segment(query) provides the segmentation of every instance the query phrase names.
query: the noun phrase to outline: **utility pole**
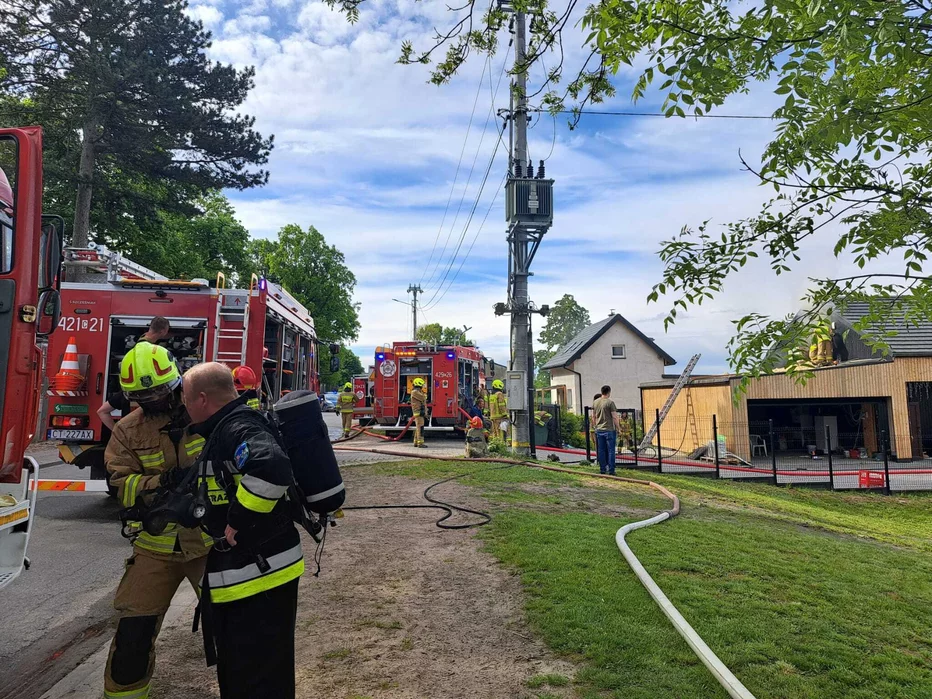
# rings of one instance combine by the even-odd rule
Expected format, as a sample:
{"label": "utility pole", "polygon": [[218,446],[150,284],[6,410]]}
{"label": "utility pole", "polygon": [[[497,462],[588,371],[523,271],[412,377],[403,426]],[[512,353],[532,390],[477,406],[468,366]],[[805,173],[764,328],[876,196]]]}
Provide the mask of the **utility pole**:
{"label": "utility pole", "polygon": [[512,146],[506,190],[507,239],[509,246],[509,292],[507,304],[496,304],[496,314],[511,313],[511,348],[508,403],[512,416],[512,447],[520,456],[529,454],[533,411],[533,357],[530,330],[530,314],[539,311],[530,300],[528,286],[530,267],[543,236],[552,224],[553,208],[553,181],[545,178],[542,160],[535,176],[534,168],[528,157],[527,128],[528,120],[526,46],[526,13],[514,9],[509,0],[499,0],[500,8],[514,12],[514,64],[513,109],[509,115],[512,128]]}
{"label": "utility pole", "polygon": [[413,334],[412,339],[417,341],[417,299],[419,293],[423,293],[421,287],[418,285],[409,285],[407,292],[413,295],[413,300],[411,304],[412,312],[413,316],[412,331]]}

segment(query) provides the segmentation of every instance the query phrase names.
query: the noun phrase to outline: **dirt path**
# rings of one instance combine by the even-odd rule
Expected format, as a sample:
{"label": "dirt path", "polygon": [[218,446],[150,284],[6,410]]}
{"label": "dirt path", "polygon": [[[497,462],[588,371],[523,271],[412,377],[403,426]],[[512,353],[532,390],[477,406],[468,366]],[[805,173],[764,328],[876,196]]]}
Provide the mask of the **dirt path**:
{"label": "dirt path", "polygon": [[[297,637],[297,696],[308,698],[497,698],[536,697],[539,691],[527,689],[527,680],[539,674],[557,673],[572,678],[574,666],[556,659],[527,629],[522,614],[523,599],[519,580],[500,567],[492,556],[481,551],[472,531],[445,531],[433,526],[438,516],[433,510],[351,511],[330,534],[320,579],[307,574],[301,581]],[[219,697],[214,679],[204,666],[199,640],[181,627],[163,634],[154,699]],[[427,482],[397,477],[372,476],[364,466],[344,472],[353,505],[381,503],[419,503]],[[458,503],[482,507],[484,503],[463,486],[453,483],[442,486],[439,495]],[[550,696],[570,696],[550,687]],[[306,549],[309,566],[314,551]]]}

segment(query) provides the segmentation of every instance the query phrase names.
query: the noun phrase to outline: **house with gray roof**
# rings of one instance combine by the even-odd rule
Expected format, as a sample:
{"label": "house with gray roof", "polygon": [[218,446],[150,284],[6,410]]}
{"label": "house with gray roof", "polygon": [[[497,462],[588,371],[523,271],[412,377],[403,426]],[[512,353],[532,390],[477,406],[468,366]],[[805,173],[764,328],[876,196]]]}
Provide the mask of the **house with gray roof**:
{"label": "house with gray roof", "polygon": [[655,343],[654,339],[647,336],[620,314],[613,314],[585,328],[559,351],[543,368],[551,373],[551,387],[563,387],[567,406],[573,413],[582,414],[583,406],[591,405],[593,395],[605,384],[612,386],[613,399],[618,408],[640,409],[639,384],[663,379],[665,367],[675,364],[675,360]]}

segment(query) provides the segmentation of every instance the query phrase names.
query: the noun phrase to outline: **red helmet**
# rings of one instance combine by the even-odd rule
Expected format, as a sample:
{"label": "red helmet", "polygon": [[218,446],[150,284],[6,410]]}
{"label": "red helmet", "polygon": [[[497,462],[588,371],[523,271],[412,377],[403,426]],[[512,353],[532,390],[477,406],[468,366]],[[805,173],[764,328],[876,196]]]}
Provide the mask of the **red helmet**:
{"label": "red helmet", "polygon": [[254,390],[258,385],[257,377],[254,371],[248,366],[238,366],[232,370],[234,385],[238,391]]}
{"label": "red helmet", "polygon": [[477,429],[483,429],[483,419],[477,416],[475,416],[470,419],[469,423],[472,428]]}

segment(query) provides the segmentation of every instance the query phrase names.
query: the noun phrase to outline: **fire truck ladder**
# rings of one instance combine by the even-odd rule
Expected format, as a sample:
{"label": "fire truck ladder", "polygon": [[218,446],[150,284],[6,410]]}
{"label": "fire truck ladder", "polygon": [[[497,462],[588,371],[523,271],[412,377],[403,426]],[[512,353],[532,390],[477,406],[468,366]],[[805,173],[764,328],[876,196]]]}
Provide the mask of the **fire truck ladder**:
{"label": "fire truck ladder", "polygon": [[[215,330],[212,357],[212,361],[223,363],[234,367],[246,364],[247,341],[249,325],[249,308],[252,291],[258,283],[258,278],[253,273],[249,290],[225,289],[225,275],[218,271],[216,288],[218,292],[217,310],[214,326]],[[221,349],[222,344],[229,348],[231,343],[238,344],[239,350]]]}
{"label": "fire truck ladder", "polygon": [[691,375],[701,356],[700,354],[695,354],[690,360],[682,373],[676,382],[669,396],[659,412],[659,416],[651,427],[645,434],[639,446],[639,450],[644,450],[652,446],[652,441],[658,432],[659,426],[668,414],[675,402],[679,394],[689,381]]}

